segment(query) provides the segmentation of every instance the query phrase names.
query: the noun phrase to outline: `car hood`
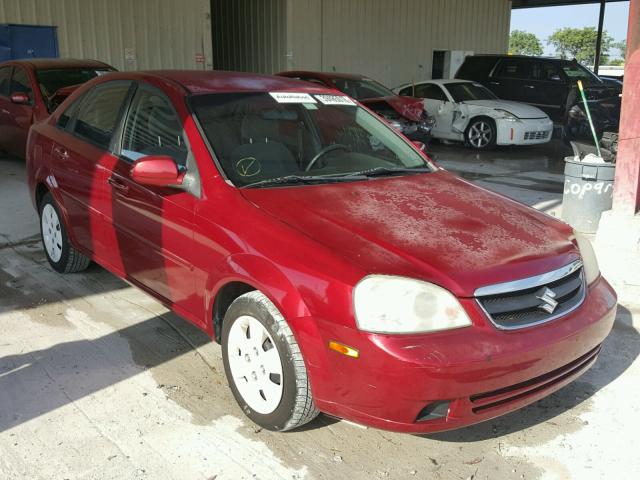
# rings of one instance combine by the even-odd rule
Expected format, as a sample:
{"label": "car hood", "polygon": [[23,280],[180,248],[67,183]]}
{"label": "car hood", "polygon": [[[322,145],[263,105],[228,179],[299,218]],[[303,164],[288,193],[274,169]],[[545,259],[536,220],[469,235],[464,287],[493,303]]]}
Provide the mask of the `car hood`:
{"label": "car hood", "polygon": [[381,97],[358,100],[363,104],[375,111],[376,111],[379,106],[386,104],[393,109],[396,113],[409,120],[417,122],[421,120],[422,113],[424,112],[424,104],[422,100],[414,97],[394,96],[389,96],[385,97]]}
{"label": "car hood", "polygon": [[467,105],[472,105],[494,109],[500,109],[508,111],[519,118],[525,119],[532,118],[544,118],[548,116],[540,109],[530,105],[518,102],[497,99],[493,100],[475,100],[462,102]]}
{"label": "car hood", "polygon": [[472,296],[475,289],[481,286],[533,276],[559,268],[578,258],[570,227],[519,203],[475,186],[443,170],[432,173],[345,183],[260,189],[243,189],[242,194],[257,207],[363,269],[363,274],[375,273],[407,276],[437,283],[460,296]]}

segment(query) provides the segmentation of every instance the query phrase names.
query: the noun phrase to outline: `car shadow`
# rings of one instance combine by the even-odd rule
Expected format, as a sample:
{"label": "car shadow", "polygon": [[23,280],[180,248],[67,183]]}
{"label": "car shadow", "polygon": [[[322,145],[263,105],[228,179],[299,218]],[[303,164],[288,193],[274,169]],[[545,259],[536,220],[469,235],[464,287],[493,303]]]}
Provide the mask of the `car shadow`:
{"label": "car shadow", "polygon": [[632,313],[626,308],[619,304],[613,329],[605,342],[596,364],[580,378],[549,396],[533,404],[509,414],[468,427],[450,431],[416,436],[439,441],[457,443],[482,441],[497,438],[547,422],[587,401],[603,388],[617,379],[631,366],[640,354],[640,333],[632,326]]}

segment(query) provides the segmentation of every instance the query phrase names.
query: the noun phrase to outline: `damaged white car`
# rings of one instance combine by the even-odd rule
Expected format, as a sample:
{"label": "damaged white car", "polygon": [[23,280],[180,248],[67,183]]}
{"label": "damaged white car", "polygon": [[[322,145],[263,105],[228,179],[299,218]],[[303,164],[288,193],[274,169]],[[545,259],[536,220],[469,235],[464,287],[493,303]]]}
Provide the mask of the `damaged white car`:
{"label": "damaged white car", "polygon": [[431,80],[408,85],[404,85],[395,89],[398,94],[422,98],[426,109],[435,119],[435,125],[431,131],[433,137],[444,140],[462,141],[468,146],[480,150],[496,145],[525,145],[545,143],[552,139],[553,123],[543,111],[535,107],[522,103],[498,99],[491,91],[478,83],[461,80]]}

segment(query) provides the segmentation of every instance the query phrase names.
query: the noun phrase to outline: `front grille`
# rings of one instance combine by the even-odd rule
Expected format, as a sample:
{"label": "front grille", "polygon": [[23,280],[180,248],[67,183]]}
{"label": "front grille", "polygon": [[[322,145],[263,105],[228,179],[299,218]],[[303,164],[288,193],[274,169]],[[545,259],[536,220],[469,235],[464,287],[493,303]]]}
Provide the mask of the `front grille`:
{"label": "front grille", "polygon": [[529,131],[524,133],[524,140],[542,140],[548,138],[550,131]]}
{"label": "front grille", "polygon": [[546,322],[560,317],[577,308],[583,302],[586,290],[583,270],[581,261],[576,261],[569,265],[553,272],[527,279],[482,288],[476,291],[476,299],[489,318],[498,328],[507,330],[522,328]]}

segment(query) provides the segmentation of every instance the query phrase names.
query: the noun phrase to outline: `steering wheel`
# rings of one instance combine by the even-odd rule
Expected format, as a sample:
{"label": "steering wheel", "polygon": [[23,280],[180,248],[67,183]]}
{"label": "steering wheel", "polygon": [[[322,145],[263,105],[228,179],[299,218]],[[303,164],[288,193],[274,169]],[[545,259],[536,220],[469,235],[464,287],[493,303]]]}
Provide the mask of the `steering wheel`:
{"label": "steering wheel", "polygon": [[332,144],[325,147],[318,152],[311,160],[307,165],[304,171],[306,172],[310,171],[314,164],[324,155],[332,151],[337,150],[343,150],[350,151],[349,147],[343,144]]}

